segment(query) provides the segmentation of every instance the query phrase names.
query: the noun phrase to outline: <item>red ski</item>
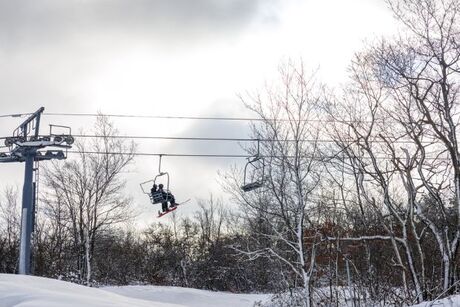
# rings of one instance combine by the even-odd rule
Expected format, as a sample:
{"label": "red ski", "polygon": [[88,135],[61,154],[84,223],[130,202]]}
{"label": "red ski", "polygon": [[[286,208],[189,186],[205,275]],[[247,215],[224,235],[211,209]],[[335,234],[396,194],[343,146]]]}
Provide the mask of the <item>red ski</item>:
{"label": "red ski", "polygon": [[159,218],[175,210],[176,210],[179,205],[182,205],[190,201],[192,199],[189,199],[181,203],[177,203],[176,206],[172,207],[173,208],[168,208],[168,210],[164,212],[158,211],[158,217],[156,218]]}

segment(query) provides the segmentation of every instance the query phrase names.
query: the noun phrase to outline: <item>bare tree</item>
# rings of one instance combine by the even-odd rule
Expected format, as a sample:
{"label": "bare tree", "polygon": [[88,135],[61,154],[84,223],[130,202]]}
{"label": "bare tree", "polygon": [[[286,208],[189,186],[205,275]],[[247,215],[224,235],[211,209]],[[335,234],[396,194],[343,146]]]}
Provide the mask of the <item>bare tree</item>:
{"label": "bare tree", "polygon": [[[354,191],[354,198],[361,207],[362,217],[365,222],[364,208],[371,208],[377,215],[386,233],[371,237],[366,235],[367,240],[371,239],[376,240],[386,239],[390,241],[394,251],[395,259],[395,267],[401,268],[401,274],[402,284],[408,295],[407,272],[410,272],[411,279],[414,283],[418,300],[422,299],[422,292],[418,275],[413,259],[413,251],[408,240],[413,220],[413,213],[410,205],[404,201],[404,191],[399,188],[402,182],[398,176],[398,165],[394,145],[397,139],[398,131],[394,124],[390,127],[385,125],[385,110],[382,106],[387,98],[382,86],[372,78],[366,65],[365,59],[358,56],[352,66],[354,81],[339,104],[333,105],[334,111],[330,113],[333,118],[333,124],[330,128],[338,149],[343,166],[350,175],[347,187],[340,187],[341,190]],[[399,245],[401,245],[408,261],[404,261]],[[348,203],[345,203],[344,208],[349,208]],[[351,200],[342,195],[349,203]]]}
{"label": "bare tree", "polygon": [[[242,213],[246,221],[253,230],[258,229],[259,233],[253,238],[259,241],[252,247],[238,249],[253,259],[263,256],[271,258],[288,268],[288,283],[297,287],[296,279],[301,281],[302,295],[302,304],[310,307],[312,278],[315,271],[316,249],[322,238],[318,232],[306,232],[315,227],[315,217],[312,212],[315,202],[312,194],[319,187],[321,167],[318,145],[319,129],[315,121],[317,117],[315,109],[318,100],[317,87],[314,78],[308,76],[304,69],[303,62],[299,65],[290,62],[280,68],[280,82],[263,92],[244,100],[248,107],[260,117],[261,121],[253,126],[254,137],[260,140],[260,154],[264,157],[266,168],[264,187],[254,192],[244,193],[239,188],[241,181],[237,179],[233,182],[233,187],[229,189],[241,205]],[[254,156],[257,152],[253,147],[250,151]]]}
{"label": "bare tree", "polygon": [[205,245],[211,242],[218,242],[225,233],[225,229],[227,217],[227,210],[224,209],[222,202],[222,200],[218,199],[216,200],[211,194],[209,200],[199,200],[198,203],[200,210],[195,212],[195,219],[197,220],[200,227],[201,241],[200,239],[201,244]]}
{"label": "bare tree", "polygon": [[0,199],[0,271],[5,272],[13,273],[16,271],[19,246],[20,220],[20,207],[18,203],[18,193],[17,189],[8,186],[4,188],[2,197]]}
{"label": "bare tree", "polygon": [[348,190],[355,190],[355,197],[359,204],[374,210],[385,230],[387,236],[373,239],[388,239],[392,244],[396,260],[395,265],[401,268],[402,279],[408,298],[411,293],[408,284],[412,282],[416,300],[421,302],[428,294],[438,291],[427,276],[430,272],[426,266],[427,256],[422,244],[431,235],[437,245],[442,271],[442,292],[448,292],[455,283],[455,265],[458,255],[460,200],[460,171],[457,135],[458,115],[458,62],[460,58],[457,16],[459,11],[459,2],[455,0],[444,1],[428,0],[417,1],[407,0],[388,1],[396,17],[408,30],[392,42],[384,41],[357,55],[351,67],[352,81],[344,96],[329,104],[329,112],[335,123],[331,130],[338,149],[344,156],[343,162],[350,175]]}
{"label": "bare tree", "polygon": [[121,178],[121,174],[131,162],[134,156],[135,144],[131,143],[127,144],[122,138],[113,138],[118,135],[118,132],[105,116],[99,116],[93,129],[98,138],[89,142],[79,141],[75,146],[78,151],[78,158],[68,160],[62,163],[56,162],[45,169],[44,175],[47,191],[44,200],[47,206],[47,212],[50,218],[55,224],[55,230],[59,232],[64,228],[71,233],[75,251],[78,256],[77,267],[80,280],[84,279],[89,286],[91,282],[92,268],[92,258],[97,238],[97,234],[106,227],[126,221],[131,218],[130,199],[124,195],[125,181]]}
{"label": "bare tree", "polygon": [[[432,205],[443,222],[440,223],[427,215],[427,210],[414,196],[414,204],[418,214],[436,239],[443,264],[443,291],[449,291],[455,282],[455,263],[458,258],[458,248],[460,236],[460,157],[457,130],[460,118],[458,105],[460,61],[460,36],[458,18],[460,10],[460,2],[456,0],[443,1],[426,0],[422,1],[391,1],[390,3],[396,16],[408,29],[412,39],[384,45],[374,51],[375,62],[384,74],[383,82],[390,83],[391,95],[402,115],[396,119],[401,122],[419,152],[417,163],[417,179],[423,188],[423,192],[433,199]],[[450,209],[454,209],[456,220],[454,224],[448,223]]]}

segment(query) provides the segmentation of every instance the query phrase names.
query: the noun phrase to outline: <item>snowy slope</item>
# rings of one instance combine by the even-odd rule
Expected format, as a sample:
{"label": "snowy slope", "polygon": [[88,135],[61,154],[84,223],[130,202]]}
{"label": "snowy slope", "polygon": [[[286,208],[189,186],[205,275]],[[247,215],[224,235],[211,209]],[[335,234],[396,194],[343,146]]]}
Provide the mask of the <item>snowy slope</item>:
{"label": "snowy slope", "polygon": [[66,307],[83,306],[106,307],[110,306],[119,307],[135,306],[144,307],[150,306],[161,307],[179,307],[179,305],[159,303],[153,304],[147,301],[126,297],[100,289],[87,287],[56,280],[30,276],[24,276],[4,274],[0,274],[0,307],[20,306],[21,307],[45,306],[50,307]]}
{"label": "snowy slope", "polygon": [[244,295],[204,291],[194,289],[171,287],[142,286],[95,288],[90,288],[66,282],[51,279],[29,276],[0,274],[0,307],[74,307],[78,306],[97,307],[129,307],[158,307],[211,306],[222,307],[226,306],[237,307],[252,306],[255,301],[261,300],[267,297],[263,295]]}
{"label": "snowy slope", "polygon": [[249,307],[254,305],[254,302],[268,299],[268,295],[256,294],[236,294],[221,292],[216,292],[193,289],[189,288],[171,287],[141,286],[129,286],[125,287],[107,287],[102,289],[129,297],[138,298],[158,302],[179,304],[180,305],[194,307],[225,307],[229,306],[234,307]]}
{"label": "snowy slope", "polygon": [[[38,277],[4,274],[0,274],[0,307],[75,307],[79,306],[92,307],[189,307],[252,307],[256,301],[269,301],[269,295],[247,294],[235,294],[176,287],[142,286],[91,288],[57,280]],[[413,307],[446,306],[460,306],[460,295],[456,295],[441,300],[414,305]]]}
{"label": "snowy slope", "polygon": [[421,303],[421,304],[414,305],[411,307],[436,307],[440,306],[447,307],[455,307],[460,306],[460,295],[454,295],[449,297],[442,299],[434,301]]}

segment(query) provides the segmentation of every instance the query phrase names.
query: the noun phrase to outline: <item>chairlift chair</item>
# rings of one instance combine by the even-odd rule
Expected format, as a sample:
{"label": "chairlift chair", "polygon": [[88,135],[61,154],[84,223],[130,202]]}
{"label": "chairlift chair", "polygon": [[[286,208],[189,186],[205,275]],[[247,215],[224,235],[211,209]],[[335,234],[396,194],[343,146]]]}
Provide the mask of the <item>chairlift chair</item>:
{"label": "chairlift chair", "polygon": [[244,169],[244,175],[243,184],[241,188],[244,192],[248,192],[259,188],[264,185],[265,175],[265,162],[264,158],[260,154],[260,140],[257,140],[257,153],[255,156],[249,157]]}
{"label": "chairlift chair", "polygon": [[265,162],[263,157],[257,155],[248,159],[248,161],[245,166],[244,173],[244,177],[243,184],[241,188],[244,192],[248,192],[259,188],[264,185],[265,169]]}
{"label": "chairlift chair", "polygon": [[[167,172],[162,172],[161,169],[161,156],[160,154],[159,165],[159,172],[154,178],[154,179],[146,181],[140,184],[140,186],[143,192],[144,193],[148,195],[152,204],[158,204],[170,201],[170,192],[169,188],[170,180],[169,173]],[[152,193],[151,192],[151,188],[154,184],[158,186],[159,184],[159,179],[164,176],[166,177],[166,185],[163,190],[165,193],[160,192],[162,191],[156,191]]]}

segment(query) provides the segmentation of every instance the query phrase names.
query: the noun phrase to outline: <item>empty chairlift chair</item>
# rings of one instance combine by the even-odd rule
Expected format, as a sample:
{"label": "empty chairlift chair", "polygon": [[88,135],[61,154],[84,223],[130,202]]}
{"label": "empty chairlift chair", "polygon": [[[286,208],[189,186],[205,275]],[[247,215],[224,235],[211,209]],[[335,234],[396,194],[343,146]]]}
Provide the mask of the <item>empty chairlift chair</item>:
{"label": "empty chairlift chair", "polygon": [[244,192],[248,192],[262,187],[264,185],[265,175],[265,162],[263,157],[257,154],[258,155],[248,158],[248,161],[245,166],[244,171],[244,177],[243,184],[241,188]]}

